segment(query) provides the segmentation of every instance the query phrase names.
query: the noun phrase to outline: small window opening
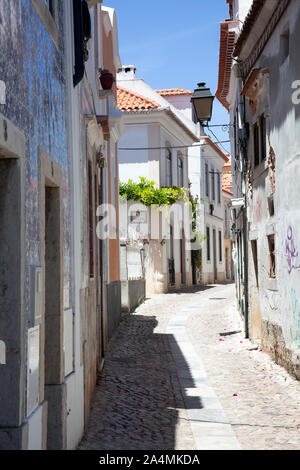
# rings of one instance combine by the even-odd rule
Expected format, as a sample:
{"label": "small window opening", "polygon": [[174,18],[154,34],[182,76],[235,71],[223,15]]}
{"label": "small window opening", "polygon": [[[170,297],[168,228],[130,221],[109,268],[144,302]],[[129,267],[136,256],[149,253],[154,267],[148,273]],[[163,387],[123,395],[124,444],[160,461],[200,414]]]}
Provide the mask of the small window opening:
{"label": "small window opening", "polygon": [[257,240],[252,240],[251,242],[252,252],[254,267],[256,282],[256,286],[259,287],[258,280],[258,259],[257,244]]}
{"label": "small window opening", "polygon": [[289,55],[290,43],[290,34],[288,26],[285,31],[281,34],[280,39],[280,53],[281,63],[282,65]]}
{"label": "small window opening", "polygon": [[274,200],[273,196],[269,196],[271,197],[268,197],[268,203],[269,215],[270,217],[274,216]]}
{"label": "small window opening", "polygon": [[257,124],[255,124],[253,130],[254,148],[254,165],[255,167],[259,165],[260,161],[259,156],[259,129]]}
{"label": "small window opening", "polygon": [[268,236],[269,256],[269,277],[271,278],[275,278],[276,276],[276,267],[275,248],[275,237],[274,235],[270,235]]}

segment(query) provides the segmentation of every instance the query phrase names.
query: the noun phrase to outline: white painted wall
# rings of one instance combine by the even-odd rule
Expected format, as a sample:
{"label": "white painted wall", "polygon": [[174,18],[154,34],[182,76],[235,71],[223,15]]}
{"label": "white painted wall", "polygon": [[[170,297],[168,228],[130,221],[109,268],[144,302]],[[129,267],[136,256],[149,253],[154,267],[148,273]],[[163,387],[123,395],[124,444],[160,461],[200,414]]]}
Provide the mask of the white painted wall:
{"label": "white painted wall", "polygon": [[[160,117],[155,112],[139,113],[124,114],[125,132],[119,142],[119,148],[158,147],[162,149],[153,150],[125,151],[119,150],[119,170],[120,180],[125,182],[132,179],[138,183],[140,175],[155,181],[162,186],[166,185],[166,147],[170,147],[172,154],[172,184],[177,186],[178,182],[177,159],[180,151],[183,162],[183,176],[184,186],[188,189],[188,161],[186,149],[182,149],[172,148],[177,146],[181,147],[185,145],[185,141],[181,141],[179,129],[172,119],[168,116]],[[181,270],[180,255],[180,242],[175,240],[174,247],[175,273],[179,274]],[[168,272],[168,248],[167,243],[161,248],[162,256],[162,268],[165,276]],[[191,254],[187,250],[185,260],[185,267],[187,274],[187,280],[191,269]]]}
{"label": "white painted wall", "polygon": [[[148,163],[148,150],[128,151],[119,150],[119,180],[126,183],[130,178],[135,182],[139,182],[139,177],[144,177],[149,178]],[[130,148],[134,147],[139,148],[148,148],[148,127],[146,124],[136,125],[127,124],[125,129],[126,129],[119,141],[119,149],[124,148]]]}
{"label": "white painted wall", "polygon": [[179,110],[190,120],[192,120],[191,95],[171,95],[167,96],[164,96],[164,99],[167,101],[178,110]]}
{"label": "white painted wall", "polygon": [[253,2],[253,0],[234,0],[233,5],[233,17],[234,19],[238,19],[243,22],[248,13]]}

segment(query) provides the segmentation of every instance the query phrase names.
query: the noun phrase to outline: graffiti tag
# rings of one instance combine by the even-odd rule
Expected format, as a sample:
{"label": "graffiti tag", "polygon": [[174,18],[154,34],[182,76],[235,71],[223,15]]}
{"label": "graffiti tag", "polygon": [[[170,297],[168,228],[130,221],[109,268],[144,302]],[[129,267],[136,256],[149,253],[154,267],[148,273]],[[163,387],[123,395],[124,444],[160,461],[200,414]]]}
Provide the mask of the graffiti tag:
{"label": "graffiti tag", "polygon": [[300,348],[300,305],[296,296],[296,291],[292,287],[291,292],[292,314],[292,318],[293,322],[292,326],[290,328],[291,337],[296,344],[297,348]]}
{"label": "graffiti tag", "polygon": [[298,256],[298,252],[296,249],[295,244],[292,227],[290,225],[287,232],[286,247],[286,251],[288,266],[288,273],[291,274],[292,270],[297,268],[296,265],[296,260]]}

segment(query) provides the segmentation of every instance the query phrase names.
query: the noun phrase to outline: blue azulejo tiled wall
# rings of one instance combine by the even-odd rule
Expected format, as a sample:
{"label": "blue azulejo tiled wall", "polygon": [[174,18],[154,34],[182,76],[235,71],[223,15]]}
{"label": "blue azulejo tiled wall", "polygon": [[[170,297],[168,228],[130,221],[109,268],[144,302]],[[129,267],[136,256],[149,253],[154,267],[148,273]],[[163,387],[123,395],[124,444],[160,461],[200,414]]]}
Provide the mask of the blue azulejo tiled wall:
{"label": "blue azulejo tiled wall", "polygon": [[[55,45],[38,15],[31,0],[0,0],[0,79],[6,83],[6,104],[0,105],[0,112],[24,132],[26,140],[26,199],[25,203],[26,239],[26,264],[28,269],[30,265],[42,265],[41,250],[40,229],[41,217],[39,203],[39,192],[40,188],[39,173],[39,149],[41,148],[59,163],[62,167],[64,176],[63,199],[63,237],[64,283],[65,287],[71,286],[71,217],[67,128],[66,104],[67,96],[66,59],[65,55],[64,2],[60,1],[56,2],[57,7],[56,18],[59,34],[58,49]],[[29,307],[29,292],[26,288],[27,311]]]}

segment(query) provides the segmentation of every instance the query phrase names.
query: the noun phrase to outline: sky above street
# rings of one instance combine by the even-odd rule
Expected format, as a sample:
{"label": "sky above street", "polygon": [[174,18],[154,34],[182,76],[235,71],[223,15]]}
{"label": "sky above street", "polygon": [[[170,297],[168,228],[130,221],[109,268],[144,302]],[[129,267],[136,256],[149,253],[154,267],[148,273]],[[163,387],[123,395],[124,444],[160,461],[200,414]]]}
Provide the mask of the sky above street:
{"label": "sky above street", "polygon": [[[137,69],[136,76],[146,81],[153,89],[174,88],[182,88],[193,90],[197,87],[197,82],[205,82],[214,95],[218,84],[220,22],[228,18],[229,14],[227,0],[187,0],[183,2],[176,0],[104,0],[103,4],[116,10],[118,24],[120,56],[123,65],[134,64]],[[228,122],[228,113],[215,98],[211,124],[222,124]],[[220,140],[229,140],[228,133],[223,133],[221,128],[212,128]],[[228,151],[230,144],[224,144]]]}

